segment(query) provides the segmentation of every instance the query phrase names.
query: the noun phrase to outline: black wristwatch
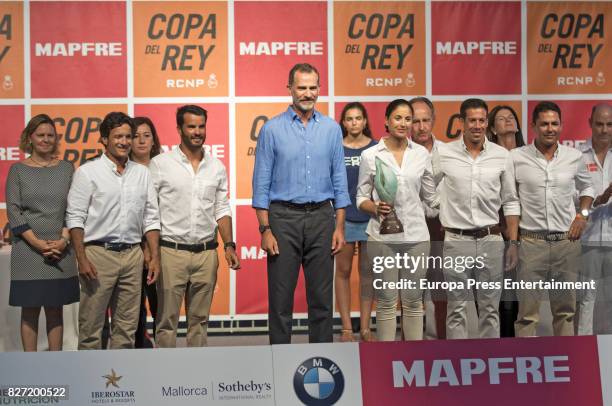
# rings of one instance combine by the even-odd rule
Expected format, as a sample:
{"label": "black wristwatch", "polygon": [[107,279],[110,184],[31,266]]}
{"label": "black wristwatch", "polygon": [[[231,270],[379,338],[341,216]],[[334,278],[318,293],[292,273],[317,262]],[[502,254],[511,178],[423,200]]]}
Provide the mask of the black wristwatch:
{"label": "black wristwatch", "polygon": [[235,250],[236,250],[236,246],[235,242],[232,241],[224,243],[224,249],[228,249],[226,248],[231,247]]}
{"label": "black wristwatch", "polygon": [[260,225],[259,228],[259,232],[263,234],[265,231],[271,229],[270,225]]}

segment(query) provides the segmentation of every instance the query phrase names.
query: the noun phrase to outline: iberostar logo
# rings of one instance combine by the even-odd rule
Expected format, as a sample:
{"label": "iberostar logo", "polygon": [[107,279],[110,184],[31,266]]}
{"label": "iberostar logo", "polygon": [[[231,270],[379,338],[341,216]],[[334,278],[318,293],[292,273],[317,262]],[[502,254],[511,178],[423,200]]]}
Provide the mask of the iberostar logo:
{"label": "iberostar logo", "polygon": [[[136,402],[135,395],[135,391],[131,388],[121,388],[119,382],[124,376],[118,375],[115,370],[111,368],[111,372],[101,376],[105,381],[105,390],[97,390],[91,392],[90,404],[125,404],[129,403],[132,404]],[[123,382],[124,387],[125,382]]]}
{"label": "iberostar logo", "polygon": [[102,377],[106,379],[106,388],[108,388],[110,384],[111,385],[117,388],[121,388],[118,384],[119,380],[123,377],[122,376],[118,376],[114,370],[115,369],[111,369],[111,374],[107,374]]}
{"label": "iberostar logo", "polygon": [[335,404],[340,398],[344,389],[344,378],[341,370],[334,362],[326,358],[318,357],[313,357],[301,363],[294,375],[293,383],[296,394],[303,403],[310,406],[329,406]]}

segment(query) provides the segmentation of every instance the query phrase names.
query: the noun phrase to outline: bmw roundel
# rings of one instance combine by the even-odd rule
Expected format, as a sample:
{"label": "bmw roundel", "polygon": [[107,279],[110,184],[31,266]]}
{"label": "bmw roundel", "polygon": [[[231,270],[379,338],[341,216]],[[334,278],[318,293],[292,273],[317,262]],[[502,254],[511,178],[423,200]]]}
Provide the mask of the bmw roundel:
{"label": "bmw roundel", "polygon": [[305,405],[312,406],[329,406],[335,404],[340,398],[344,389],[344,378],[341,370],[334,362],[326,358],[320,357],[313,357],[301,363],[296,370],[293,381],[295,391],[297,396]]}

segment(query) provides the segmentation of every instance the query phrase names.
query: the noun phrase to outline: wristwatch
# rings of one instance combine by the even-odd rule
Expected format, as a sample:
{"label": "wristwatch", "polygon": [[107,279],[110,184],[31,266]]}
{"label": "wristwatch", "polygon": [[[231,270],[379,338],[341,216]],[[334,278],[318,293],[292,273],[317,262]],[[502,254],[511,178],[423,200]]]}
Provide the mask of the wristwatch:
{"label": "wristwatch", "polygon": [[260,233],[264,233],[267,230],[271,229],[270,225],[260,225],[259,227],[259,231]]}
{"label": "wristwatch", "polygon": [[588,218],[590,214],[590,210],[588,209],[583,209],[580,211],[580,215],[581,215],[586,219],[584,220],[588,220]]}
{"label": "wristwatch", "polygon": [[227,249],[228,247],[232,247],[235,251],[236,247],[236,246],[235,242],[232,241],[224,243],[224,249]]}

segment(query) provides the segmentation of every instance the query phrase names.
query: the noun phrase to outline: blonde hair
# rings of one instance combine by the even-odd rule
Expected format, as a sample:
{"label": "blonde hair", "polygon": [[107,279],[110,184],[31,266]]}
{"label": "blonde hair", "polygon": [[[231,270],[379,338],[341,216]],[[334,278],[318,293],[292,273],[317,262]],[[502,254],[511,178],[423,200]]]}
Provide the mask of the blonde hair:
{"label": "blonde hair", "polygon": [[30,119],[30,120],[22,132],[20,136],[19,149],[24,152],[30,154],[32,153],[32,145],[30,137],[36,130],[40,125],[44,124],[48,124],[52,127],[56,137],[56,143],[53,151],[52,152],[53,155],[57,154],[59,147],[59,139],[55,125],[52,119],[48,115],[44,114],[38,114]]}

